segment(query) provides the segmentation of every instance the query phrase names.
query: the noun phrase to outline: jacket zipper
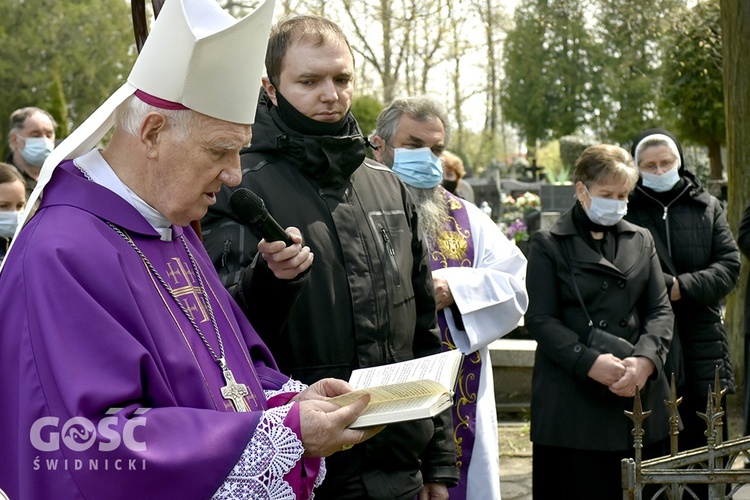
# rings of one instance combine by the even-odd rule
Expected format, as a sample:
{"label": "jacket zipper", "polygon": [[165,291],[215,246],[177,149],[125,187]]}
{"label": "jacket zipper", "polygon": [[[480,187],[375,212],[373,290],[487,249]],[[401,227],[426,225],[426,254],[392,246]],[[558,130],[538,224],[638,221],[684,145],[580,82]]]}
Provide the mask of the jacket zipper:
{"label": "jacket zipper", "polygon": [[398,264],[395,257],[396,253],[389,236],[387,231],[384,226],[380,225],[379,230],[384,243],[385,248],[390,260],[393,267],[394,273],[393,281],[396,287],[400,287],[401,284],[400,279],[400,273],[399,269]]}
{"label": "jacket zipper", "polygon": [[231,249],[231,240],[225,240],[224,242],[222,255],[221,260],[221,267],[224,268],[226,267],[227,259]]}
{"label": "jacket zipper", "polygon": [[643,195],[644,195],[663,207],[663,214],[662,219],[665,223],[666,242],[668,251],[670,257],[672,257],[671,246],[671,241],[669,224],[668,213],[669,207],[674,203],[690,188],[689,182],[683,189],[669,204],[665,205],[659,201],[659,200],[645,192],[642,188],[638,188]]}

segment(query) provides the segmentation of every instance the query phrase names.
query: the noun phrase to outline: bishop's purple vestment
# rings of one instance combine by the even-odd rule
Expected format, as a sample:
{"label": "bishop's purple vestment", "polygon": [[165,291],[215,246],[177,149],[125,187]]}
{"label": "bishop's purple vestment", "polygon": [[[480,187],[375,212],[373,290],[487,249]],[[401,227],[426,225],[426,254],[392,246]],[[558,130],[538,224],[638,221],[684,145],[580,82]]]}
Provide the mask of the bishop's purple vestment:
{"label": "bishop's purple vestment", "polygon": [[[0,277],[0,488],[12,498],[159,498],[291,498],[308,496],[322,466],[319,459],[302,459],[298,404],[286,404],[301,386],[278,372],[273,358],[218,279],[201,243],[191,228],[172,227],[174,238],[166,242],[133,206],[108,189],[88,179],[69,160],[56,169],[37,212],[18,237]],[[222,396],[223,373],[184,312],[190,314],[217,355],[221,350],[200,288],[205,290],[220,332],[228,366],[237,382],[247,385],[249,393],[244,399],[251,411],[237,414]],[[203,287],[195,277],[195,266],[200,270]],[[173,294],[155,276],[158,272]],[[125,236],[142,252],[140,256]],[[120,235],[108,222],[122,230]]]}

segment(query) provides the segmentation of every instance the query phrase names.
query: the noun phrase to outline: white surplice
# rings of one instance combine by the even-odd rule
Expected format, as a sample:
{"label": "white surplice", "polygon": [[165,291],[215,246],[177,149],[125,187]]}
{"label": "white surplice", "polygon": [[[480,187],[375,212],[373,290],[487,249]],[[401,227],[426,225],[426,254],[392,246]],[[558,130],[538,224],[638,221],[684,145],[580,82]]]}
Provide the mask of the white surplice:
{"label": "white surplice", "polygon": [[476,416],[476,437],[468,469],[468,481],[467,498],[500,499],[498,433],[492,367],[488,345],[516,328],[525,313],[528,303],[525,281],[527,261],[520,249],[507,238],[493,221],[475,205],[462,200],[467,209],[474,248],[473,267],[451,267],[434,270],[433,276],[445,279],[460,313],[464,329],[457,328],[455,319],[450,309],[445,309],[446,320],[457,348],[465,355],[479,350],[482,361]]}

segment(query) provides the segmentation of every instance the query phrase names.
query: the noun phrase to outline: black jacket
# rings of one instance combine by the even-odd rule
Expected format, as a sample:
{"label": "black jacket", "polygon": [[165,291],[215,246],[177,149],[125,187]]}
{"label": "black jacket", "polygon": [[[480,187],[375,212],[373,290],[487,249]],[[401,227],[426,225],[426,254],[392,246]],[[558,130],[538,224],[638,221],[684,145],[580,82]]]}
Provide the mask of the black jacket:
{"label": "black jacket", "polygon": [[[738,232],[737,243],[742,253],[746,258],[750,259],[750,202],[745,207]],[[745,338],[750,337],[750,281],[748,279],[745,292],[744,315],[743,327]],[[746,348],[746,352],[750,347],[750,341],[746,340],[745,342]],[[750,365],[746,362],[745,364],[746,370],[750,370]],[[750,387],[750,384],[746,384],[746,387]],[[750,403],[748,399],[745,404]],[[750,380],[746,376],[745,380]]]}
{"label": "black jacket", "polygon": [[[262,93],[253,131],[253,145],[241,154],[243,177],[242,186],[250,188],[263,199],[269,211],[282,227],[297,226],[316,257],[311,269],[302,278],[288,283],[274,277],[261,258],[254,260],[259,237],[237,221],[227,205],[231,190],[225,187],[201,224],[206,246],[226,286],[236,285],[233,292],[254,326],[270,348],[281,370],[308,384],[325,377],[348,379],[352,369],[392,363],[440,351],[430,268],[417,224],[415,208],[405,187],[391,170],[365,159],[363,136],[351,115],[347,127],[339,136],[314,137],[297,134],[284,124],[266,94]],[[327,459],[328,476],[321,489],[316,490],[316,498],[347,496],[345,482],[359,475],[365,488],[361,491],[352,490],[351,497],[390,498],[414,497],[423,482],[445,482],[452,486],[457,480],[450,411],[436,419],[391,425],[369,441]]]}
{"label": "black jacket", "polygon": [[[675,316],[676,328],[683,356],[686,393],[705,398],[709,384],[714,386],[715,366],[719,367],[720,384],[732,393],[736,390],[726,330],[724,325],[721,301],[736,286],[740,271],[740,254],[720,202],[706,191],[695,176],[685,169],[683,159],[680,174],[681,179],[673,189],[665,193],[657,193],[643,186],[640,180],[629,201],[626,219],[648,229],[654,237],[666,287],[671,286],[673,276],[679,283],[682,299],[672,303]],[[674,139],[678,149],[682,155],[680,142]]]}
{"label": "black jacket", "polygon": [[[747,280],[745,289],[743,326],[744,338],[744,366],[745,368],[744,381],[750,381],[750,280]],[[738,232],[737,243],[742,253],[746,258],[750,258],[750,202],[745,207]],[[750,384],[746,382],[744,385],[744,430],[743,435],[750,435]]]}
{"label": "black jacket", "polygon": [[11,238],[0,237],[0,264],[1,264],[7,254],[7,251],[9,247],[11,242]]}
{"label": "black jacket", "polygon": [[651,235],[643,229],[624,221],[619,222],[608,236],[608,245],[617,245],[614,261],[610,262],[588,245],[580,234],[573,217],[574,207],[565,212],[550,230],[540,230],[531,237],[528,262],[527,285],[530,303],[525,317],[528,329],[538,344],[532,380],[531,439],[536,444],[587,450],[622,451],[632,447],[632,423],[622,412],[633,410],[633,399],[616,396],[603,385],[589,378],[587,374],[600,352],[586,346],[589,331],[588,320],[572,285],[571,265],[586,309],[596,326],[627,340],[635,346],[634,356],[645,356],[654,363],[655,371],[641,393],[643,408],[654,412],[644,423],[644,443],[651,443],[663,439],[669,433],[668,418],[663,400],[668,399],[668,384],[662,369],[671,342],[673,315],[669,305]]}
{"label": "black jacket", "polygon": [[5,163],[14,166],[18,172],[23,178],[25,183],[26,191],[26,196],[27,200],[30,198],[31,194],[36,186],[37,180],[28,175],[27,173],[16,165],[13,160],[14,159],[14,155],[13,151],[8,153],[5,159]]}

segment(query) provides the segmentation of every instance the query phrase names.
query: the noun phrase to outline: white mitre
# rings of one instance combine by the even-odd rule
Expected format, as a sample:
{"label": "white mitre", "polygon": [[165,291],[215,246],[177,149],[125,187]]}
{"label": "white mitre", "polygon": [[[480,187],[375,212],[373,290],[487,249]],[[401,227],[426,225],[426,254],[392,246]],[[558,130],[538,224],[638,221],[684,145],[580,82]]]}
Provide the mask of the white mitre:
{"label": "white mitre", "polygon": [[64,160],[75,158],[93,149],[114,124],[114,110],[136,91],[143,100],[152,104],[163,102],[179,107],[185,107],[217,119],[240,124],[253,124],[273,13],[275,0],[265,0],[255,11],[240,19],[235,19],[213,0],[166,0],[146,40],[126,82],[74,131],[53,150],[44,163],[36,186],[27,203],[17,235],[55,169]]}

